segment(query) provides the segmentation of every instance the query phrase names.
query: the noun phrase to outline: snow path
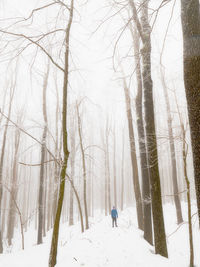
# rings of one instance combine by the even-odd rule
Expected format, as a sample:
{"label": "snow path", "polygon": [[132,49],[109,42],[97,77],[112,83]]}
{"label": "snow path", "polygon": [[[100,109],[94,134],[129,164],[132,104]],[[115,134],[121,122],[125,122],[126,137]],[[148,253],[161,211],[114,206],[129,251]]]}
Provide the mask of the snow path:
{"label": "snow path", "polygon": [[[169,259],[154,254],[154,248],[147,243],[143,238],[143,233],[137,229],[135,209],[127,209],[119,215],[118,228],[111,228],[111,218],[102,216],[90,219],[90,229],[84,233],[80,233],[80,224],[68,228],[67,224],[61,225],[59,241],[58,256],[56,267],[145,267],[189,267],[189,252],[187,228],[187,224],[183,225],[174,235],[167,239],[168,243]],[[0,255],[0,267],[47,267],[52,232],[50,231],[44,241],[43,245],[38,246],[31,244],[30,240],[35,240],[36,236],[36,231],[29,231],[29,236],[26,232],[25,247],[25,251],[19,251],[19,246],[17,249],[13,247],[13,253]],[[174,208],[170,205],[165,207],[166,211],[166,226],[167,235],[173,232],[177,227],[174,221]],[[195,257],[196,267],[200,267],[200,255],[199,251],[200,243],[200,234],[196,223],[194,226],[194,235]],[[14,241],[20,245],[20,238]]]}

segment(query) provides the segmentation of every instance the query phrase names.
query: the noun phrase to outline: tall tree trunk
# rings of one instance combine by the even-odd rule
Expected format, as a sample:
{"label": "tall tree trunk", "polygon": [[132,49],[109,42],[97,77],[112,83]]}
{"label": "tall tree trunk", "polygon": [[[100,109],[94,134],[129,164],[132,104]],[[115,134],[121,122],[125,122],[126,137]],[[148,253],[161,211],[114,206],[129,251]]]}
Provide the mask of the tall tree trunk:
{"label": "tall tree trunk", "polygon": [[42,140],[41,153],[40,179],[39,190],[38,209],[38,227],[37,244],[39,244],[43,243],[42,237],[43,235],[43,229],[44,211],[45,198],[44,197],[44,165],[45,157],[46,143],[47,129],[48,125],[47,118],[46,97],[46,92],[48,83],[49,71],[49,61],[48,64],[47,73],[45,74],[43,88],[43,110],[44,126]]}
{"label": "tall tree trunk", "polygon": [[128,124],[129,135],[130,147],[131,156],[133,181],[134,191],[135,192],[136,206],[137,213],[138,225],[139,229],[143,230],[143,217],[142,202],[140,188],[139,182],[138,167],[136,154],[135,141],[133,125],[133,120],[132,115],[131,104],[129,88],[128,88],[126,83],[125,78],[123,79],[124,83],[124,91],[126,104],[126,108]]}
{"label": "tall tree trunk", "polygon": [[[70,119],[71,119],[71,138],[70,136],[71,144],[70,158],[71,170],[71,177],[70,177],[73,182],[75,171],[75,138],[75,124],[73,114],[72,115]],[[74,224],[74,208],[73,194],[74,194],[72,186],[70,186],[70,192],[69,215],[69,224],[70,226]]]}
{"label": "tall tree trunk", "polygon": [[133,39],[134,50],[134,54],[136,69],[137,88],[136,105],[137,126],[139,142],[140,162],[141,167],[142,183],[142,199],[143,205],[144,227],[144,239],[148,241],[151,244],[153,244],[152,229],[151,201],[150,182],[150,181],[148,165],[147,156],[146,144],[145,139],[145,134],[143,118],[143,109],[142,105],[143,99],[142,76],[141,69],[139,36],[135,27],[134,28],[134,33],[132,29],[131,31]]}
{"label": "tall tree trunk", "polygon": [[124,142],[124,138],[125,140],[124,135],[124,131],[123,129],[122,140],[122,154],[121,169],[121,209],[123,212],[124,204],[124,149],[125,151],[124,145],[125,147]]}
{"label": "tall tree trunk", "polygon": [[111,211],[111,193],[110,184],[111,186],[110,181],[110,168],[109,151],[109,128],[108,121],[107,119],[106,126],[106,145],[105,150],[106,148],[105,153],[106,153],[105,157],[106,155],[107,169],[107,188],[108,204],[108,210],[110,215]]}
{"label": "tall tree trunk", "polygon": [[[55,124],[55,154],[56,158],[62,159],[60,158],[61,148],[61,143],[59,148],[59,138],[58,123],[60,110],[59,109],[59,96],[56,72],[54,78],[55,82],[56,94],[56,105]],[[58,198],[59,179],[60,171],[60,166],[56,163],[58,162],[54,162],[54,182],[53,195],[52,214],[52,218],[53,222],[54,222],[56,214]],[[60,136],[60,140],[62,140],[62,136]]]}
{"label": "tall tree trunk", "polygon": [[142,10],[141,24],[134,3],[132,0],[129,0],[133,13],[133,17],[135,21],[137,28],[139,34],[142,40],[143,46],[141,52],[143,63],[143,70],[142,74],[144,93],[144,101],[145,125],[147,145],[147,154],[149,166],[150,175],[151,193],[152,204],[153,220],[154,230],[155,250],[156,254],[159,254],[165,257],[168,257],[167,247],[163,213],[161,194],[160,179],[158,164],[158,158],[157,147],[156,134],[154,113],[153,96],[153,84],[151,76],[151,29],[149,24],[148,11],[149,0],[143,0],[141,4]]}
{"label": "tall tree trunk", "polygon": [[83,195],[84,201],[85,219],[85,228],[88,229],[89,229],[88,215],[87,200],[87,180],[86,169],[86,165],[85,154],[83,146],[83,142],[81,130],[82,130],[80,114],[79,113],[79,108],[77,103],[76,109],[77,107],[78,124],[78,130],[80,142],[81,152],[82,159],[83,175],[84,180],[83,183]]}
{"label": "tall tree trunk", "polygon": [[190,182],[188,177],[187,168],[187,147],[186,142],[184,125],[182,123],[181,125],[183,137],[183,146],[182,151],[183,157],[184,175],[187,187],[187,195],[188,213],[188,226],[190,250],[190,263],[189,267],[194,267],[194,256],[193,239],[192,222],[191,205],[190,187]]}
{"label": "tall tree trunk", "polygon": [[183,34],[183,44],[184,50],[183,54],[184,70],[184,80],[187,100],[189,121],[191,134],[192,149],[193,153],[194,173],[196,193],[198,210],[199,224],[200,222],[200,134],[200,94],[200,58],[200,7],[199,0],[181,0],[181,14]]}
{"label": "tall tree trunk", "polygon": [[63,92],[62,123],[63,143],[63,147],[64,157],[61,170],[60,177],[59,195],[56,213],[55,219],[51,244],[51,248],[49,258],[49,267],[53,267],[56,265],[57,253],[58,238],[59,232],[59,227],[62,208],[65,188],[65,178],[69,155],[68,146],[68,142],[67,137],[68,139],[67,124],[67,97],[68,93],[69,71],[69,50],[70,32],[72,24],[73,18],[74,4],[74,0],[71,0],[69,19],[66,29],[65,44],[65,62],[63,88]]}
{"label": "tall tree trunk", "polygon": [[116,167],[116,140],[115,131],[115,127],[114,125],[113,140],[113,172],[114,186],[113,191],[114,189],[114,204],[116,208],[117,206],[117,181],[116,172],[117,174]]}
{"label": "tall tree trunk", "polygon": [[15,134],[15,148],[13,164],[12,176],[11,180],[10,199],[8,219],[7,234],[8,243],[9,247],[12,243],[12,240],[14,232],[15,219],[16,217],[15,204],[13,200],[13,199],[16,200],[17,198],[17,188],[18,170],[18,161],[17,163],[18,157],[18,153],[20,140],[20,136],[21,132],[20,133],[19,129],[16,129]]}
{"label": "tall tree trunk", "polygon": [[172,124],[172,120],[170,106],[169,99],[167,91],[167,87],[165,82],[163,70],[161,72],[161,78],[164,91],[165,100],[166,104],[167,116],[168,132],[169,136],[170,153],[171,157],[170,156],[171,166],[171,171],[173,186],[173,190],[175,206],[176,207],[177,223],[179,224],[183,222],[181,207],[181,203],[180,202],[178,184],[177,177],[177,173],[176,158],[174,140],[173,135]]}
{"label": "tall tree trunk", "polygon": [[3,170],[4,162],[5,150],[7,138],[7,135],[8,125],[11,113],[12,103],[14,95],[15,87],[15,83],[14,85],[10,90],[10,100],[9,104],[8,117],[6,121],[6,124],[3,137],[2,147],[1,151],[0,166],[0,253],[3,253],[2,233],[1,218],[1,206],[2,202],[3,184]]}

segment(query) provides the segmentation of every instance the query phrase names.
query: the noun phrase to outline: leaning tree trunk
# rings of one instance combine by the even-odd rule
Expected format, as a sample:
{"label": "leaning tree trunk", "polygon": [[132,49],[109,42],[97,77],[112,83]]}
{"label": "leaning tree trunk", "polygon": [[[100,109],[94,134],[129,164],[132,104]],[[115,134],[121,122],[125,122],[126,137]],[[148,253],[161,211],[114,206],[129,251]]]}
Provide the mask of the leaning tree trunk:
{"label": "leaning tree trunk", "polygon": [[184,79],[188,111],[189,120],[191,135],[192,149],[193,153],[194,173],[196,193],[198,210],[199,224],[200,222],[200,134],[200,94],[200,7],[199,0],[181,0],[181,14],[183,34],[183,44],[184,50],[183,54],[184,68]]}
{"label": "leaning tree trunk", "polygon": [[38,209],[38,227],[37,244],[39,244],[43,243],[42,237],[43,235],[43,230],[44,210],[44,168],[45,154],[46,146],[47,126],[47,119],[46,100],[46,92],[48,83],[49,71],[49,62],[48,64],[47,73],[45,74],[43,88],[43,110],[44,126],[42,140],[41,153],[40,179],[39,190]]}
{"label": "leaning tree trunk", "polygon": [[143,118],[143,109],[142,105],[143,101],[142,75],[141,71],[140,52],[139,36],[135,27],[134,28],[134,32],[132,28],[131,31],[133,39],[134,54],[136,69],[137,90],[136,103],[137,128],[138,132],[139,143],[140,161],[141,166],[142,184],[142,198],[143,206],[144,228],[144,239],[148,241],[151,244],[153,244],[152,229],[151,201],[150,181],[148,165],[147,156],[146,144],[145,139],[145,134]]}
{"label": "leaning tree trunk", "polygon": [[67,124],[67,95],[68,91],[69,75],[69,50],[70,32],[72,24],[73,18],[74,4],[74,0],[71,0],[71,2],[69,18],[68,24],[66,29],[65,46],[65,65],[64,72],[63,91],[62,122],[63,144],[64,159],[63,159],[60,177],[59,194],[57,207],[55,219],[51,244],[51,248],[49,258],[49,267],[53,267],[56,265],[57,253],[58,240],[59,230],[60,220],[63,203],[65,187],[65,178],[69,155],[68,146],[68,142],[67,137],[68,139]]}
{"label": "leaning tree trunk", "polygon": [[142,40],[143,46],[141,52],[143,63],[143,70],[142,74],[144,93],[144,101],[145,125],[147,145],[147,153],[150,175],[151,194],[152,204],[153,222],[154,230],[155,250],[156,254],[159,254],[163,256],[168,257],[167,247],[163,213],[161,194],[160,178],[158,164],[157,142],[156,137],[155,120],[154,115],[153,92],[153,84],[151,76],[151,29],[149,23],[148,12],[148,8],[149,0],[143,0],[141,4],[142,9],[142,13],[141,22],[140,22],[134,2],[131,0],[129,0],[133,13],[133,17],[135,21],[137,28],[139,34]]}
{"label": "leaning tree trunk", "polygon": [[139,229],[143,230],[143,217],[142,202],[140,188],[139,182],[138,167],[136,155],[135,140],[134,134],[133,123],[132,113],[131,106],[130,93],[126,83],[125,78],[123,79],[124,83],[124,89],[126,105],[126,108],[128,123],[129,136],[130,146],[131,157],[133,177],[133,183],[135,195],[138,224]]}

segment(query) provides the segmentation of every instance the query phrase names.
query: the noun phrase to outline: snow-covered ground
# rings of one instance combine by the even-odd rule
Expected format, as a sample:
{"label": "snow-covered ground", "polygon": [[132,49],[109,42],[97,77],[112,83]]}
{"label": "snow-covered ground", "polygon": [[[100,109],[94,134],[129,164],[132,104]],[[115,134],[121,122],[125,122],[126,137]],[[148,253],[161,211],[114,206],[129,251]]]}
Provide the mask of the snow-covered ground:
{"label": "snow-covered ground", "polygon": [[[77,267],[81,266],[90,267],[163,267],[167,266],[174,267],[189,267],[189,252],[188,229],[188,224],[184,224],[176,231],[177,228],[174,207],[169,204],[164,206],[165,216],[165,221],[167,240],[168,245],[169,259],[154,254],[154,248],[149,245],[142,237],[142,232],[137,229],[136,213],[134,208],[128,208],[119,214],[118,228],[111,228],[111,217],[98,216],[94,219],[90,218],[90,229],[81,235],[80,230],[80,224],[70,227],[65,224],[61,226],[58,252],[57,267]],[[25,236],[25,251],[19,251],[20,237],[16,238],[15,246],[10,251],[11,253],[0,255],[0,267],[47,267],[50,245],[51,231],[47,236],[43,245],[36,246],[31,243],[36,240],[36,231],[29,231]],[[195,261],[195,266],[200,267],[200,233],[196,214],[193,218]],[[184,219],[187,220],[187,206],[182,204],[184,213]],[[196,212],[195,205],[192,213]]]}

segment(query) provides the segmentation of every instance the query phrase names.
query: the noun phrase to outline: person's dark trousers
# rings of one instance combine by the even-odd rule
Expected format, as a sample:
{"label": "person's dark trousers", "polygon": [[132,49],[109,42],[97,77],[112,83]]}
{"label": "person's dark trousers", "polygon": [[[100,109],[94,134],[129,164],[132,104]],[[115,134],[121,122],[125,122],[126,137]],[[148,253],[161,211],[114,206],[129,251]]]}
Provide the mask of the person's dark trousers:
{"label": "person's dark trousers", "polygon": [[114,227],[114,223],[117,228],[117,218],[116,217],[112,217],[112,227]]}

